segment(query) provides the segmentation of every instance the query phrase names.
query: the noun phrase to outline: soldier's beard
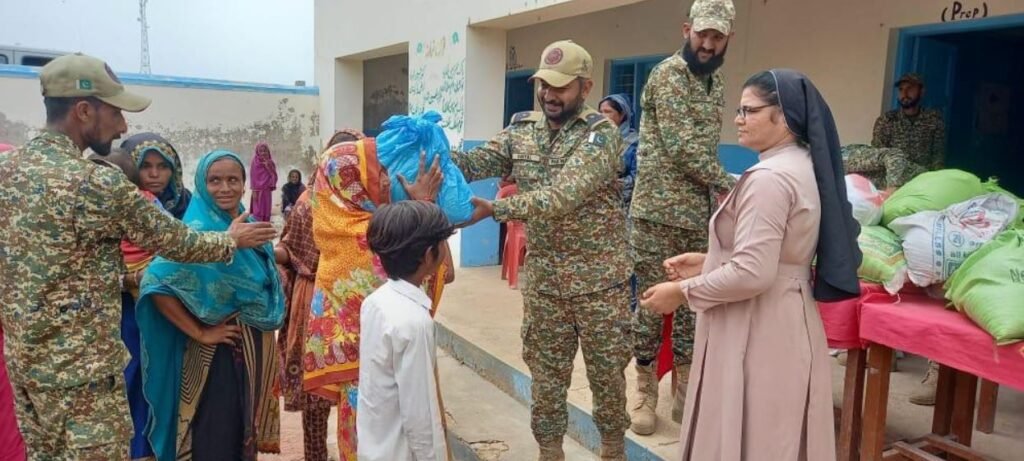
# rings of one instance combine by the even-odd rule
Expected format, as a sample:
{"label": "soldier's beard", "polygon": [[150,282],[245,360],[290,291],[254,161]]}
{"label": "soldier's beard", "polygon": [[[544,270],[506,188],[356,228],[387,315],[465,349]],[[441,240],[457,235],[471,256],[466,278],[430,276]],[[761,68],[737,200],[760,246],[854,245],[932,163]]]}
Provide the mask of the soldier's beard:
{"label": "soldier's beard", "polygon": [[706,62],[702,63],[695,50],[693,50],[691,41],[687,39],[684,44],[682,50],[684,59],[691,72],[696,75],[708,75],[714,72],[724,64],[724,58],[728,48],[728,43],[720,54],[715,54]]}
{"label": "soldier's beard", "polygon": [[903,109],[909,109],[916,108],[920,103],[920,97],[911,99],[910,98],[900,99],[900,104]]}
{"label": "soldier's beard", "polygon": [[101,141],[98,132],[98,126],[88,132],[89,138],[87,145],[92,151],[101,156],[106,156],[110,154],[112,146],[113,139],[105,141]]}
{"label": "soldier's beard", "polygon": [[[556,114],[550,114],[545,108],[544,110],[545,115],[549,121],[559,125],[563,125],[573,117],[580,113],[583,106],[584,100],[581,93],[573,103],[569,104],[561,103],[561,110]],[[542,108],[545,107],[545,102],[542,98],[538,98]]]}

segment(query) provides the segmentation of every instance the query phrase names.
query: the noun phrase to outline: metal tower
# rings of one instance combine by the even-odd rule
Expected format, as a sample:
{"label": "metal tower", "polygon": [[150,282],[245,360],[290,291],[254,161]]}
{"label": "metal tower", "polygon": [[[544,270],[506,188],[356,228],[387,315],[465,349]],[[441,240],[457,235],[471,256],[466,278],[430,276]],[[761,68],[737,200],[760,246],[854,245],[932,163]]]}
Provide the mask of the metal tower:
{"label": "metal tower", "polygon": [[140,14],[139,20],[141,27],[141,54],[140,73],[145,74],[151,74],[148,35],[148,25],[146,17],[146,6],[149,0],[139,0]]}

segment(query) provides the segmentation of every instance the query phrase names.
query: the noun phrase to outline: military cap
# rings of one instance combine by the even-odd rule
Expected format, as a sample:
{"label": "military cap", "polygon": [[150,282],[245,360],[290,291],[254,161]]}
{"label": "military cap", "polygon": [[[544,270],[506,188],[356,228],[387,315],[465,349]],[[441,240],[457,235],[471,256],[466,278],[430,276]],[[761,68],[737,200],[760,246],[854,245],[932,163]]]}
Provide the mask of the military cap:
{"label": "military cap", "polygon": [[735,8],[731,0],[696,0],[691,7],[689,16],[694,30],[698,32],[710,29],[713,29],[727,35],[729,34],[736,14]]}
{"label": "military cap", "polygon": [[570,40],[565,40],[552,43],[543,51],[538,71],[529,80],[539,79],[554,87],[559,88],[567,86],[574,80],[580,77],[590,79],[592,74],[593,64],[591,56],[584,48]]}
{"label": "military cap", "polygon": [[905,74],[898,79],[895,84],[897,87],[904,83],[908,83],[915,84],[923,88],[925,85],[922,76],[916,73],[911,72]]}
{"label": "military cap", "polygon": [[78,53],[56,58],[43,67],[40,73],[40,79],[43,96],[59,98],[80,97],[94,97],[110,105],[129,112],[139,112],[147,108],[151,102],[149,98],[127,91],[122,83],[106,63],[97,58]]}

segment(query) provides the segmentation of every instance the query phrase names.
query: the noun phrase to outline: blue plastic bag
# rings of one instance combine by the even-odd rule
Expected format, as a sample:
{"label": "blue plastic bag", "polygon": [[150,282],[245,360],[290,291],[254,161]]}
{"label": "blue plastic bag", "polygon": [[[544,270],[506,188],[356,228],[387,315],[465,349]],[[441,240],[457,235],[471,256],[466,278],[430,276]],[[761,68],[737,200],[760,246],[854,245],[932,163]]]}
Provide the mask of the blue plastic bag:
{"label": "blue plastic bag", "polygon": [[419,158],[421,150],[426,153],[426,165],[428,169],[435,157],[440,156],[439,166],[443,175],[443,180],[437,200],[438,204],[452,223],[456,224],[468,221],[472,216],[474,207],[471,202],[472,192],[459,168],[454,163],[451,158],[449,142],[443,130],[438,124],[442,118],[438,112],[430,110],[419,116],[400,115],[392,116],[382,124],[383,131],[376,138],[378,159],[381,165],[387,168],[391,183],[391,201],[395,202],[409,198],[398,179],[399,173],[411,183],[415,180],[419,170]]}

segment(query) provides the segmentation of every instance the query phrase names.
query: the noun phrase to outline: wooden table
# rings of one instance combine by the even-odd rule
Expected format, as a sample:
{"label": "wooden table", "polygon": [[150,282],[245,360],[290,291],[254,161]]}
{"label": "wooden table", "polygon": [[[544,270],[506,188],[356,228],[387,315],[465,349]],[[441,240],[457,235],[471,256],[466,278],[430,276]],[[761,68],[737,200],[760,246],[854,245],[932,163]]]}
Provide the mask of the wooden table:
{"label": "wooden table", "polygon": [[[862,297],[860,308],[860,335],[862,340],[869,342],[860,445],[860,460],[867,461],[906,459],[931,461],[944,459],[934,456],[938,452],[945,452],[950,460],[982,460],[981,456],[971,450],[978,378],[1024,390],[1024,357],[1019,350],[1020,346],[996,346],[989,335],[960,313],[944,309],[942,301],[907,293],[898,298],[878,294]],[[884,452],[886,413],[891,367],[894,349],[920,355],[940,363],[939,380],[931,434],[911,442],[897,442],[891,450]],[[994,383],[984,398],[994,401]]]}
{"label": "wooden table", "polygon": [[858,450],[861,428],[861,411],[863,400],[866,357],[865,344],[860,337],[860,316],[861,300],[870,295],[885,292],[881,286],[861,282],[861,298],[832,303],[819,303],[818,307],[825,329],[830,349],[847,349],[847,361],[844,379],[843,401],[840,410],[840,419],[837,437],[837,459],[841,461],[854,461],[858,459]]}

